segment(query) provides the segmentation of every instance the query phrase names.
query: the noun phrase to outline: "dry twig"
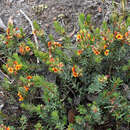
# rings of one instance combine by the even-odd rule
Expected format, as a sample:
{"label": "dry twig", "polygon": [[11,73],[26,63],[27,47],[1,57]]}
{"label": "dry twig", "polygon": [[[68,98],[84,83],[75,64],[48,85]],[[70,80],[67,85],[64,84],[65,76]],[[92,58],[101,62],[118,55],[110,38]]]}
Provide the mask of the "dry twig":
{"label": "dry twig", "polygon": [[[24,12],[24,11],[20,9],[20,13],[23,14],[26,19],[27,19],[31,26],[32,30],[33,33],[35,29],[34,28],[33,23],[30,19]],[[36,34],[34,32],[33,34],[36,45],[36,46],[38,50],[39,46]],[[39,63],[39,60],[37,58],[37,63]]]}
{"label": "dry twig", "polygon": [[2,78],[6,77],[9,81],[9,82],[11,85],[14,81],[14,79],[9,79],[11,78],[7,75],[0,69],[0,75],[2,75]]}

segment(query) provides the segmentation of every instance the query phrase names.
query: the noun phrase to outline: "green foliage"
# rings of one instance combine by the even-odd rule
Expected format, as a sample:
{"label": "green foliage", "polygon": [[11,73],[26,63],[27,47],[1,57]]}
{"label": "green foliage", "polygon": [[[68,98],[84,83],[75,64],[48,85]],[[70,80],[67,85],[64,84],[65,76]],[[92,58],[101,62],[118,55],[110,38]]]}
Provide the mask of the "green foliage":
{"label": "green foliage", "polygon": [[64,34],[65,33],[65,29],[56,21],[55,20],[54,25],[56,32],[58,32],[60,34]]}
{"label": "green foliage", "polygon": [[[56,21],[54,23],[54,27],[57,33],[59,33],[62,37],[61,42],[56,42],[55,37],[51,34],[47,37],[35,20],[33,24],[34,27],[33,34],[37,37],[39,42],[45,45],[45,51],[43,52],[41,48],[38,49],[32,39],[26,38],[24,31],[22,29],[14,28],[14,25],[9,25],[5,34],[0,35],[0,58],[2,59],[1,68],[2,72],[5,73],[5,77],[0,83],[5,94],[8,95],[7,102],[8,105],[16,105],[21,114],[17,114],[13,116],[9,115],[9,120],[7,115],[1,109],[0,116],[0,122],[3,123],[5,128],[9,123],[11,129],[28,129],[28,125],[31,124],[30,129],[43,130],[61,130],[68,129],[66,130],[95,129],[95,126],[99,126],[101,125],[105,127],[107,122],[111,122],[113,120],[115,124],[111,124],[111,129],[116,128],[118,129],[123,123],[127,125],[130,121],[129,116],[130,109],[128,99],[126,95],[126,91],[129,92],[129,87],[123,87],[129,85],[129,78],[130,60],[128,60],[129,54],[129,33],[128,29],[129,23],[129,15],[126,21],[125,16],[120,16],[114,12],[111,17],[109,25],[105,20],[100,27],[95,28],[92,23],[90,13],[86,16],[82,13],[79,17],[79,23],[80,29],[77,35],[75,43],[71,43],[71,37],[65,32],[65,28]],[[56,80],[50,80],[46,74],[52,75]],[[17,121],[19,125],[16,125],[11,123]],[[35,119],[34,123],[30,123]]]}

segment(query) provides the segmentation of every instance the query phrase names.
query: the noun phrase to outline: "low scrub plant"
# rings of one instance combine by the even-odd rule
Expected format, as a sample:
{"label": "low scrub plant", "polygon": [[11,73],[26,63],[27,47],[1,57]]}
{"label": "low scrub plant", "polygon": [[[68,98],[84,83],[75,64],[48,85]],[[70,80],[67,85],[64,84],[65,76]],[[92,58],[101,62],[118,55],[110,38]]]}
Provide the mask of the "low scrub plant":
{"label": "low scrub plant", "polygon": [[[68,36],[64,27],[60,25],[56,20],[54,23],[55,31],[61,36],[62,41],[57,41],[53,35],[46,35],[36,22],[34,22],[34,26],[35,30],[33,32],[37,37],[40,44],[44,45],[44,52],[39,46],[38,48],[32,38],[27,37],[22,28],[15,28],[13,24],[9,23],[7,30],[5,34],[0,34],[0,55],[1,61],[0,68],[6,76],[0,83],[5,97],[7,106],[5,105],[0,112],[0,128],[5,129],[18,130],[16,129],[26,130],[30,130],[34,129],[39,130],[80,130],[109,129],[115,129],[119,130],[123,123],[124,124],[129,127],[130,117],[130,111],[128,95],[129,87],[128,77],[129,78],[130,63],[129,54],[130,32],[128,29],[130,22],[130,17],[124,17],[114,13],[110,18],[109,23],[103,22],[101,26],[96,28],[93,24],[91,19],[91,15],[80,14],[79,21],[80,30],[76,35]],[[51,81],[47,78],[46,74],[52,74],[55,80]],[[75,37],[75,42],[71,42],[73,37]],[[8,107],[13,105],[13,106],[8,112]],[[16,111],[14,110],[16,106]]]}

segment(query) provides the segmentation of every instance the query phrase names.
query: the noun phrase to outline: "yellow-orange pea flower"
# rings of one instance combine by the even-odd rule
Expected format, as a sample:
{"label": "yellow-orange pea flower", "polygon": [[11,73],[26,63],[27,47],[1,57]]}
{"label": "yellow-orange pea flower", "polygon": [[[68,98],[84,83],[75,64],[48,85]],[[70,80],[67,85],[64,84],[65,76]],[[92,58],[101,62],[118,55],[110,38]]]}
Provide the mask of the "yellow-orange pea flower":
{"label": "yellow-orange pea flower", "polygon": [[124,37],[120,34],[117,34],[116,37],[117,39],[122,40],[123,38]]}
{"label": "yellow-orange pea flower", "polygon": [[16,33],[16,37],[18,38],[22,38],[22,35],[20,33]]}
{"label": "yellow-orange pea flower", "polygon": [[103,37],[102,40],[106,41],[107,40],[106,37]]}
{"label": "yellow-orange pea flower", "polygon": [[78,50],[77,53],[77,55],[81,55],[83,51],[82,50]]}
{"label": "yellow-orange pea flower", "polygon": [[54,67],[52,69],[55,73],[59,71],[59,69]]}
{"label": "yellow-orange pea flower", "polygon": [[19,48],[19,52],[22,54],[24,54],[24,52],[25,52],[23,47],[21,45]]}
{"label": "yellow-orange pea flower", "polygon": [[25,86],[24,87],[25,91],[27,92],[29,89],[29,87]]}
{"label": "yellow-orange pea flower", "polygon": [[19,64],[15,66],[15,70],[17,71],[21,69],[22,65],[20,64]]}
{"label": "yellow-orange pea flower", "polygon": [[88,35],[87,35],[90,40],[91,36],[88,32]]}
{"label": "yellow-orange pea flower", "polygon": [[19,63],[16,61],[14,61],[13,64],[17,65]]}
{"label": "yellow-orange pea flower", "polygon": [[75,71],[75,67],[73,65],[72,70],[72,74],[74,77],[78,77],[78,73]]}
{"label": "yellow-orange pea flower", "polygon": [[23,101],[25,99],[21,96],[19,96],[19,101]]}
{"label": "yellow-orange pea flower", "polygon": [[108,56],[109,52],[109,50],[107,50],[103,53],[107,56]]}
{"label": "yellow-orange pea flower", "polygon": [[93,48],[94,49],[92,49],[95,55],[99,55],[100,54],[100,50],[99,52],[98,50]]}
{"label": "yellow-orange pea flower", "polygon": [[60,67],[60,68],[64,66],[64,65],[61,61],[58,66]]}
{"label": "yellow-orange pea flower", "polygon": [[25,47],[26,52],[29,52],[30,51],[30,47],[28,46]]}
{"label": "yellow-orange pea flower", "polygon": [[48,47],[51,47],[51,41],[48,42]]}
{"label": "yellow-orange pea flower", "polygon": [[77,40],[80,40],[81,39],[81,35],[79,33],[77,36]]}
{"label": "yellow-orange pea flower", "polygon": [[78,74],[75,72],[73,72],[73,76],[76,77],[78,77]]}
{"label": "yellow-orange pea flower", "polygon": [[19,96],[19,101],[23,101],[23,98],[20,92],[19,91],[17,95]]}
{"label": "yellow-orange pea flower", "polygon": [[32,79],[32,76],[27,76],[27,78],[28,80]]}
{"label": "yellow-orange pea flower", "polygon": [[107,45],[104,45],[104,49],[108,48],[107,47]]}
{"label": "yellow-orange pea flower", "polygon": [[125,33],[125,37],[128,37],[130,35],[130,31],[129,31]]}
{"label": "yellow-orange pea flower", "polygon": [[10,130],[10,127],[7,127],[6,130]]}
{"label": "yellow-orange pea flower", "polygon": [[14,71],[12,67],[9,67],[8,70],[9,73],[13,73],[13,71]]}
{"label": "yellow-orange pea flower", "polygon": [[9,35],[7,35],[6,39],[9,40],[13,37]]}
{"label": "yellow-orange pea flower", "polygon": [[97,55],[101,54],[100,53],[97,49],[94,53]]}

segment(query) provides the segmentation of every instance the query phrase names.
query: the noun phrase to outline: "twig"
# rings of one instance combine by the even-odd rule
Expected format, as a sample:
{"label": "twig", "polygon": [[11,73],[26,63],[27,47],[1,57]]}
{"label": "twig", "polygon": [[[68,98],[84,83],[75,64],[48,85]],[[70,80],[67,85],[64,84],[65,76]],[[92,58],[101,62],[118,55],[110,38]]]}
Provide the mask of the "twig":
{"label": "twig", "polygon": [[[23,12],[24,11],[20,9],[21,14],[23,14],[26,19],[27,19],[31,26],[32,30],[33,33],[34,31],[35,30],[32,22],[28,16]],[[36,45],[36,46],[38,50],[39,46],[36,34],[34,32],[33,34]],[[37,59],[37,63],[39,63],[39,59]]]}
{"label": "twig", "polygon": [[11,85],[14,81],[14,79],[10,79],[8,75],[7,75],[3,72],[2,71],[0,68],[0,73],[4,76],[2,77],[6,77],[9,81],[9,82]]}

